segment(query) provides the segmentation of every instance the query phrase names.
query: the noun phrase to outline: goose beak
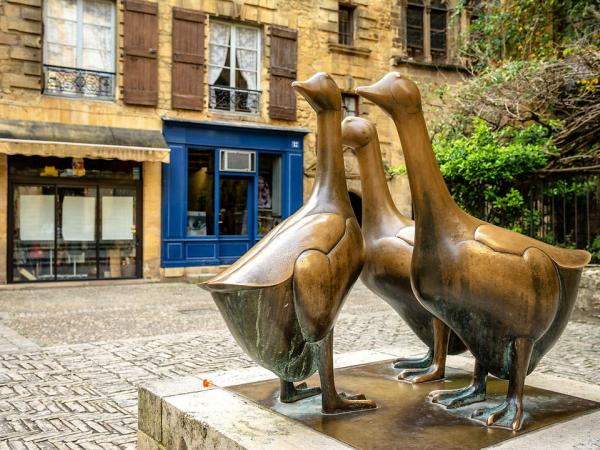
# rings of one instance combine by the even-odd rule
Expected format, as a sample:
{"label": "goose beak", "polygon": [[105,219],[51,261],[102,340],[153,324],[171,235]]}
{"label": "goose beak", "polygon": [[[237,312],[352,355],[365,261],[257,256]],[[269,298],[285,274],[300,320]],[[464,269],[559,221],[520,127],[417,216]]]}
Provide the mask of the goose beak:
{"label": "goose beak", "polygon": [[318,92],[318,88],[319,84],[315,78],[317,77],[313,77],[305,81],[296,81],[292,82],[292,87],[301,95],[308,100],[312,99]]}
{"label": "goose beak", "polygon": [[377,88],[376,83],[375,85],[365,86],[359,87],[355,89],[356,94],[376,104],[380,104],[381,102],[382,95]]}

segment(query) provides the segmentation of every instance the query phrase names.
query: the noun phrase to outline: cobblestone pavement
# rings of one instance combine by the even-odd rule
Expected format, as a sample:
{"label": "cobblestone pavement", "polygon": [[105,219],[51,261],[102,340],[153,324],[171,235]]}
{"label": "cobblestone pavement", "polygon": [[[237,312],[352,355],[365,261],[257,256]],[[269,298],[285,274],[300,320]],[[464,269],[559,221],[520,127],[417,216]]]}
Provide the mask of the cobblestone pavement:
{"label": "cobblestone pavement", "polygon": [[[0,449],[102,449],[135,448],[137,385],[148,380],[186,376],[216,370],[233,370],[253,365],[232,339],[208,294],[192,285],[177,283],[56,289],[37,289],[18,291],[0,290],[0,336],[9,335],[13,346],[0,347]],[[399,354],[412,354],[425,349],[388,306],[359,284],[354,288],[340,316],[336,327],[335,350],[339,352],[397,346]],[[600,345],[600,326],[572,321],[561,339],[536,370],[590,383],[600,383],[598,352]]]}

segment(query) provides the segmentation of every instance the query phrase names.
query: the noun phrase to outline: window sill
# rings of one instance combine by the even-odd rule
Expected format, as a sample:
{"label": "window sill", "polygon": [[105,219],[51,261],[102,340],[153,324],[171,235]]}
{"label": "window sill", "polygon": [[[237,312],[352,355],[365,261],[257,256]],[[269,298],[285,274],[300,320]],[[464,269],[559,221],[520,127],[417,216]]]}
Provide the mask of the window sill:
{"label": "window sill", "polygon": [[369,57],[371,52],[371,49],[346,45],[330,42],[328,46],[330,52],[335,53],[346,54],[354,56]]}
{"label": "window sill", "polygon": [[455,64],[442,62],[429,62],[421,60],[415,60],[411,58],[399,56],[392,56],[392,66],[409,65],[419,67],[440,69],[447,70],[452,70],[464,72],[468,72],[468,69],[464,66],[459,64]]}

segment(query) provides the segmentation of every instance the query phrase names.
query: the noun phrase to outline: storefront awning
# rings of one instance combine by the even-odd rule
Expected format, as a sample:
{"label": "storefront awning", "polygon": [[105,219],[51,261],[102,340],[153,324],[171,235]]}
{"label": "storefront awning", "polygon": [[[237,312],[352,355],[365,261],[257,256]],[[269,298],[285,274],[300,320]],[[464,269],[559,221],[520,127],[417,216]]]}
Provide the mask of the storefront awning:
{"label": "storefront awning", "polygon": [[169,162],[169,149],[160,131],[110,127],[101,127],[77,125],[71,125],[47,122],[2,120],[0,124],[0,153],[9,154],[66,157],[144,161]]}

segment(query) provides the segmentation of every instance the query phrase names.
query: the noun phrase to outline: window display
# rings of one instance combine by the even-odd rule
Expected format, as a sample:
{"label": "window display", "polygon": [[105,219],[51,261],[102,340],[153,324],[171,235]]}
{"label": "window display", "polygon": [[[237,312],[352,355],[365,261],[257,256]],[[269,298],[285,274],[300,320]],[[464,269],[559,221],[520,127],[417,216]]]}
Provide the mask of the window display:
{"label": "window display", "polygon": [[265,234],[281,222],[282,218],[281,197],[281,156],[272,154],[259,154],[259,173],[257,178],[258,190],[257,197],[258,213],[257,234],[261,236]]}
{"label": "window display", "polygon": [[214,235],[214,173],[215,159],[214,152],[190,149],[188,152],[188,202],[187,225],[187,236],[199,236]]}
{"label": "window display", "polygon": [[9,247],[12,260],[9,265],[9,279],[13,282],[22,282],[111,278],[131,278],[139,276],[141,272],[136,253],[140,242],[136,234],[138,196],[141,191],[141,164],[128,161],[115,161],[72,158],[10,156],[9,160],[10,194],[12,209],[9,221]]}

